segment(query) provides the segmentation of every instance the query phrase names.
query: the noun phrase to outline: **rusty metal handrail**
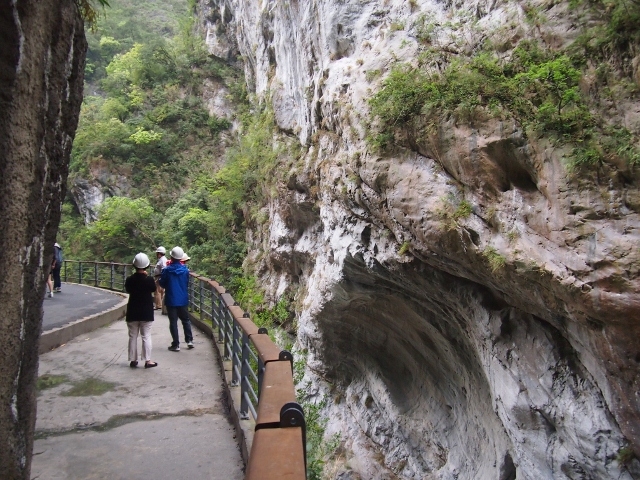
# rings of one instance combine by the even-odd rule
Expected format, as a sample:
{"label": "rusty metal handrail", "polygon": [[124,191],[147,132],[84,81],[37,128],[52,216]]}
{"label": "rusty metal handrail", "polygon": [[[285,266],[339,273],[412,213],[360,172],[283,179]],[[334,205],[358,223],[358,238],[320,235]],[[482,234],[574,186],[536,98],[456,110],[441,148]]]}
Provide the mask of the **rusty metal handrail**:
{"label": "rusty metal handrail", "polygon": [[[221,357],[232,362],[232,380],[229,388],[240,388],[241,405],[239,409],[241,418],[248,419],[250,413],[255,421],[255,431],[246,470],[245,480],[301,480],[306,478],[306,425],[303,410],[296,400],[293,378],[293,357],[291,353],[278,347],[270,338],[266,328],[259,328],[251,321],[249,313],[244,311],[221,284],[190,271],[189,294],[189,311],[198,313],[201,320],[211,320],[214,341],[221,345]],[[131,264],[107,262],[64,260],[62,275],[64,281],[90,285],[117,291],[124,291],[125,280],[134,270]]]}
{"label": "rusty metal handrail", "polygon": [[[232,375],[231,388],[240,388],[240,417],[248,420],[250,413],[255,421],[255,433],[244,480],[290,479],[295,480],[306,478],[306,426],[303,410],[296,400],[293,378],[293,357],[291,353],[278,347],[270,338],[266,328],[259,328],[251,321],[249,313],[244,311],[224,288],[215,281],[191,272],[192,280],[189,284],[190,309],[199,313],[201,319],[210,320],[218,343],[222,344],[222,357],[232,362]],[[257,384],[257,393],[253,388],[252,381]]]}

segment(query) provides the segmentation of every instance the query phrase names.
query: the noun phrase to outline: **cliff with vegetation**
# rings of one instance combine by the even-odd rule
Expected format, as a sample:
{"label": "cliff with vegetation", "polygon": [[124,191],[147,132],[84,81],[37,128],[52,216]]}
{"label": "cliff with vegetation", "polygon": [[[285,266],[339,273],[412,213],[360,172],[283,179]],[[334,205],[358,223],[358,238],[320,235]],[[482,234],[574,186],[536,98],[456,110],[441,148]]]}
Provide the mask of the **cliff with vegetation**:
{"label": "cliff with vegetation", "polygon": [[257,182],[244,183],[243,211],[249,247],[245,268],[258,278],[272,304],[284,300],[296,312],[281,325],[296,337],[297,354],[305,359],[297,372],[307,399],[326,417],[324,452],[310,461],[315,476],[325,453],[324,474],[332,478],[496,478],[501,480],[555,478],[640,478],[639,360],[640,308],[639,192],[640,68],[640,4],[633,0],[440,2],[430,0],[249,2],[241,0],[207,0],[197,7],[209,53],[222,60],[242,63],[249,91],[255,93],[261,116],[242,131],[251,135]]}

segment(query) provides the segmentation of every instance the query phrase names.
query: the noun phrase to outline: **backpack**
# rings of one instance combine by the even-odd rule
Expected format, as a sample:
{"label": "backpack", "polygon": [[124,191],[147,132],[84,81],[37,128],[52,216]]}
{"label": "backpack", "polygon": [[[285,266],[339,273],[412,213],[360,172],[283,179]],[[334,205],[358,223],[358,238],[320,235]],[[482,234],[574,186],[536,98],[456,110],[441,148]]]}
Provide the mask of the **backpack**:
{"label": "backpack", "polygon": [[54,251],[55,249],[54,255],[55,261],[58,266],[62,265],[63,261],[63,253],[61,248],[59,247],[54,247]]}

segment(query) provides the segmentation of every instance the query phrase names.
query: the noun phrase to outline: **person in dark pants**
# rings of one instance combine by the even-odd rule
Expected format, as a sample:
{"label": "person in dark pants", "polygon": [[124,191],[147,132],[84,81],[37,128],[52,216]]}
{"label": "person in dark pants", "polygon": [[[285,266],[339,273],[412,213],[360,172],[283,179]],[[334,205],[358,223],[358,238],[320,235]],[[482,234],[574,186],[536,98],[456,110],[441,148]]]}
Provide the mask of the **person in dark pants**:
{"label": "person in dark pants", "polygon": [[152,296],[156,289],[156,285],[154,279],[148,276],[146,269],[150,263],[148,256],[141,252],[135,256],[133,262],[136,272],[127,278],[125,282],[125,289],[129,294],[126,314],[126,318],[129,334],[129,342],[128,346],[130,367],[135,368],[138,364],[137,339],[139,334],[142,338],[142,347],[141,358],[145,360],[145,368],[157,367],[157,362],[151,361],[152,342],[151,337],[151,328],[154,317],[154,301]]}
{"label": "person in dark pants", "polygon": [[165,303],[169,319],[170,331],[172,338],[172,344],[167,348],[171,351],[180,352],[179,334],[177,325],[178,317],[182,322],[184,333],[184,338],[189,349],[194,348],[192,331],[188,311],[188,293],[189,269],[181,261],[185,255],[183,249],[177,246],[171,250],[170,254],[172,261],[162,271],[159,283],[160,286],[165,289]]}
{"label": "person in dark pants", "polygon": [[51,272],[53,279],[53,292],[61,292],[61,279],[60,274],[62,266],[63,260],[63,255],[61,246],[56,242],[54,245],[54,255]]}

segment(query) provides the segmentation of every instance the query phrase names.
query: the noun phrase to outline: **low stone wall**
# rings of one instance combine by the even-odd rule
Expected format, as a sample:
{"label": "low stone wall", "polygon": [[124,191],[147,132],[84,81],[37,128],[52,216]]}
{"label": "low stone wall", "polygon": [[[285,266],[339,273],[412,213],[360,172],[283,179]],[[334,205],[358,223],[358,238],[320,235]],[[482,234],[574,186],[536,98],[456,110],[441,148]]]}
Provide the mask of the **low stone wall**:
{"label": "low stone wall", "polygon": [[88,316],[51,330],[46,331],[41,334],[39,346],[39,353],[42,354],[50,350],[58,347],[66,343],[77,336],[85,334],[122,318],[125,316],[128,299],[126,295],[116,292],[111,292],[124,298],[119,304],[104,311]]}

